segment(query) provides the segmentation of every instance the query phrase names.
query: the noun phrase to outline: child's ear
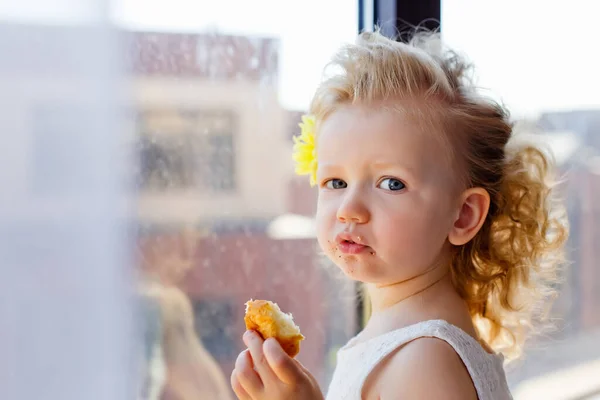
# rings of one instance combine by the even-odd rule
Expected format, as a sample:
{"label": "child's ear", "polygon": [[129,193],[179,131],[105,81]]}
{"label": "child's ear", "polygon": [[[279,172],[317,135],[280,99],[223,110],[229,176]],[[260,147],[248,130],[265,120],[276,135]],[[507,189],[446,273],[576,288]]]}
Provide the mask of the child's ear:
{"label": "child's ear", "polygon": [[458,215],[453,225],[449,235],[449,242],[457,246],[463,245],[470,241],[478,232],[486,219],[490,204],[490,197],[488,192],[482,188],[470,188],[463,193],[461,197],[462,201]]}

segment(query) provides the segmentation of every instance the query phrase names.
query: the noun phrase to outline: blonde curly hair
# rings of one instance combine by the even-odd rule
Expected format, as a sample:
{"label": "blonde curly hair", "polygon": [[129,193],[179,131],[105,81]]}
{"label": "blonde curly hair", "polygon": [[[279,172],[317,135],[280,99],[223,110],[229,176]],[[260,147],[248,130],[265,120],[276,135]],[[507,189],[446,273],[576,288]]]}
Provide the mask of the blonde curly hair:
{"label": "blonde curly hair", "polygon": [[317,132],[321,122],[338,107],[351,103],[400,99],[421,99],[419,110],[411,110],[414,117],[444,133],[441,137],[448,146],[450,158],[461,173],[460,183],[466,187],[482,187],[490,194],[490,209],[481,230],[468,244],[453,247],[451,270],[454,286],[467,303],[481,340],[510,360],[520,355],[524,341],[544,317],[554,293],[563,259],[562,248],[567,236],[567,223],[552,195],[553,183],[551,158],[538,147],[513,141],[513,126],[504,107],[478,93],[468,73],[471,69],[463,58],[443,45],[437,33],[417,32],[409,43],[397,42],[375,32],[360,34],[355,44],[344,46],[332,60],[333,73],[325,77],[315,94],[309,111],[316,119]]}

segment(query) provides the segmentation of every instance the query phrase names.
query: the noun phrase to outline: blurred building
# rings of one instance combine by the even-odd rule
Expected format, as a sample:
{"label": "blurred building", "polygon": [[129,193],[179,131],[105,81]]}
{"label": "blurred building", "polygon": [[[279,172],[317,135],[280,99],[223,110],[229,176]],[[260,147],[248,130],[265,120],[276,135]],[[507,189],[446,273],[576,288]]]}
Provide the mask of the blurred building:
{"label": "blurred building", "polygon": [[291,175],[289,138],[285,134],[288,113],[279,105],[277,89],[278,42],[272,39],[210,35],[192,35],[165,33],[133,33],[131,46],[133,59],[132,93],[134,98],[138,131],[141,135],[140,158],[141,165],[139,211],[141,220],[170,223],[193,220],[216,221],[265,220],[286,211],[286,193],[281,186]]}

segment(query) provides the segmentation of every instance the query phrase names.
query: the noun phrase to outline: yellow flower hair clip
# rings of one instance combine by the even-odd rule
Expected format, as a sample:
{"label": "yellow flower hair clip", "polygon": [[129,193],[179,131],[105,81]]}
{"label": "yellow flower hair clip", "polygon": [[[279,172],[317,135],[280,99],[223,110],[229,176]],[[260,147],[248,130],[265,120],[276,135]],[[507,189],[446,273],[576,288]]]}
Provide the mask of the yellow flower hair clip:
{"label": "yellow flower hair clip", "polygon": [[310,179],[310,185],[314,186],[316,182],[317,166],[315,128],[315,118],[312,116],[304,115],[300,124],[301,131],[300,135],[293,138],[294,142],[293,151],[293,158],[296,164],[295,172],[299,175],[309,175]]}

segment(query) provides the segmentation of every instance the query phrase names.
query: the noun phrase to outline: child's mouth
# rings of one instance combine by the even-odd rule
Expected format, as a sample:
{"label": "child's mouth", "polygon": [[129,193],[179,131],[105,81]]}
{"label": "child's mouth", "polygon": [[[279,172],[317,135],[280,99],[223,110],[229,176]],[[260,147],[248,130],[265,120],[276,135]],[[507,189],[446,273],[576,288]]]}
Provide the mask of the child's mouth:
{"label": "child's mouth", "polygon": [[353,242],[355,241],[347,240],[343,240],[338,244],[338,248],[342,253],[347,254],[353,255],[360,254],[364,252],[368,249],[368,246],[367,246]]}

